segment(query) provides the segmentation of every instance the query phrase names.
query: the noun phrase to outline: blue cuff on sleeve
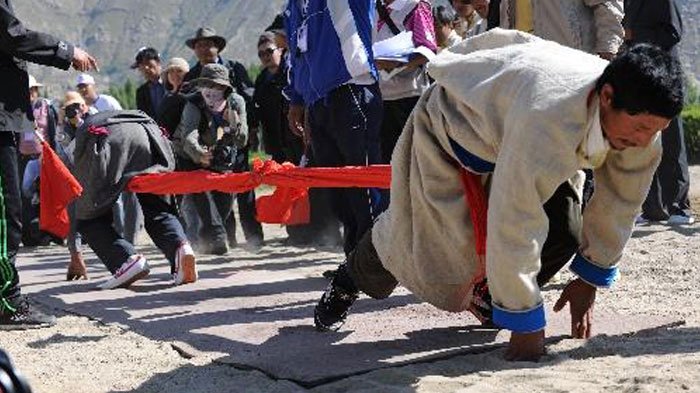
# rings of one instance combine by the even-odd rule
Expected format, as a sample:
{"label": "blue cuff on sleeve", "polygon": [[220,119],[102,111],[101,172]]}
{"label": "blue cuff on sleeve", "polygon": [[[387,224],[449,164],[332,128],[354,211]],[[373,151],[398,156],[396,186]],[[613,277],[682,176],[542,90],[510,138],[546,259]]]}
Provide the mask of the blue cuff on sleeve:
{"label": "blue cuff on sleeve", "polygon": [[539,331],[545,328],[546,323],[545,313],[543,303],[529,310],[516,311],[506,310],[494,304],[493,305],[493,320],[496,325],[502,328],[510,330],[517,333],[530,333]]}
{"label": "blue cuff on sleeve", "polygon": [[578,252],[571,264],[570,269],[573,272],[582,279],[592,285],[605,288],[609,287],[614,283],[618,276],[618,267],[604,268],[600,267],[594,264]]}

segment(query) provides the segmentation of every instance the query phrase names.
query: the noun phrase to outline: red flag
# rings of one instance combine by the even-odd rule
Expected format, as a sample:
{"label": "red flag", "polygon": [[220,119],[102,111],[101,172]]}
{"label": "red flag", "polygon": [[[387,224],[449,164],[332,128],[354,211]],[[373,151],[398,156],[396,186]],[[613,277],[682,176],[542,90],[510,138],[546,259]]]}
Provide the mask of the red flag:
{"label": "red flag", "polygon": [[83,188],[56,154],[46,141],[42,141],[42,149],[40,179],[40,229],[53,234],[61,238],[65,238],[69,232],[69,221],[66,208],[68,204],[82,194]]}

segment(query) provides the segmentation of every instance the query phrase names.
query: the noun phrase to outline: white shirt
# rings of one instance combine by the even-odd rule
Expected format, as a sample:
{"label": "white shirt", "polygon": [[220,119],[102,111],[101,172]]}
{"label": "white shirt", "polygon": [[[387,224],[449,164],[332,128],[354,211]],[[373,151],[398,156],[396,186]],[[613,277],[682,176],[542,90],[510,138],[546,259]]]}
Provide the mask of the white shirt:
{"label": "white shirt", "polygon": [[103,94],[99,94],[97,98],[91,106],[98,112],[121,110],[123,109],[119,102],[112,96]]}

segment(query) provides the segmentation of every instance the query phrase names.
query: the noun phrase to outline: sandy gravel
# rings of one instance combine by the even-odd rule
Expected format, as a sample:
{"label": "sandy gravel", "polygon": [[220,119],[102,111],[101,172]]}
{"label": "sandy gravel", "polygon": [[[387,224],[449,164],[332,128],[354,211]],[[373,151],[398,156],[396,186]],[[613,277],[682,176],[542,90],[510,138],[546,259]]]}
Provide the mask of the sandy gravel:
{"label": "sandy gravel", "polygon": [[[626,251],[621,269],[623,277],[614,289],[599,293],[597,307],[615,311],[633,310],[648,315],[667,316],[682,322],[625,336],[599,335],[588,341],[557,338],[549,343],[547,357],[539,363],[509,363],[502,360],[502,350],[475,355],[461,356],[442,361],[387,369],[348,378],[314,388],[318,392],[548,392],[700,392],[700,235],[700,224],[687,227],[675,228],[659,225],[638,228]],[[30,331],[0,333],[0,346],[9,352],[38,393],[166,392],[177,393],[244,392],[297,392],[305,389],[289,381],[277,381],[257,371],[240,370],[204,356],[186,359],[169,343],[150,340],[123,327],[104,325],[89,319],[63,314],[55,328]],[[546,300],[551,305],[558,295],[561,285],[556,283],[545,292]],[[694,184],[700,184],[700,170],[694,166],[691,171]],[[700,192],[694,187],[692,191],[695,207],[700,206]],[[559,283],[567,282],[568,276],[559,277]]]}

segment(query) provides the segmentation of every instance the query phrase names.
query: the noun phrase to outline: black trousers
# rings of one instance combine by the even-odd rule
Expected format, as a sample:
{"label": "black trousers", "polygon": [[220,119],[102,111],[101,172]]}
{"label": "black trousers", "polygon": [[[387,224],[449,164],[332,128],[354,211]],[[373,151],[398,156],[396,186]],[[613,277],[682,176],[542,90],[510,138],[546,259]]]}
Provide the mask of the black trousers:
{"label": "black trousers", "polygon": [[[165,255],[171,266],[171,272],[174,272],[176,251],[183,241],[187,240],[179,220],[173,198],[149,194],[137,194],[144,216],[144,225],[147,232],[155,244]],[[78,220],[78,230],[95,253],[103,262],[111,273],[115,273],[131,255],[138,254],[133,244],[129,242],[116,232],[111,211],[99,217],[87,220]]]}
{"label": "black trousers", "polygon": [[660,221],[668,219],[672,215],[678,215],[691,216],[691,212],[688,194],[689,190],[689,179],[688,166],[682,119],[678,116],[672,120],[668,128],[662,132],[662,144],[663,148],[662,159],[654,175],[648,195],[642,207],[643,217],[653,221]]}
{"label": "black trousers", "polygon": [[381,141],[382,163],[389,164],[391,159],[392,154],[399,137],[400,136],[411,113],[418,101],[420,97],[416,96],[395,100],[387,100],[383,102],[384,110],[381,127]]}
{"label": "black trousers", "polygon": [[[262,226],[256,219],[256,199],[255,190],[236,194],[236,198],[242,229],[247,242],[252,243],[263,242],[264,236]],[[245,172],[250,171],[249,156],[249,150],[246,148],[238,151],[236,159],[236,172]],[[230,243],[235,243],[235,233],[236,223],[234,214],[230,214],[225,222],[226,229],[229,237]]]}
{"label": "black trousers", "polygon": [[[560,185],[553,196],[545,203],[544,208],[549,219],[549,232],[541,253],[541,267],[537,279],[538,285],[543,287],[557,272],[563,268],[579,248],[582,222],[580,205],[575,192],[567,182]],[[362,238],[353,252],[348,255],[346,269],[355,286],[367,295],[376,299],[380,299],[388,297],[399,283],[391,273],[384,268],[371,239],[371,229]]]}
{"label": "black trousers", "polygon": [[[377,85],[360,85],[348,84],[336,88],[324,99],[319,101],[309,108],[309,122],[314,156],[318,165],[324,167],[361,166],[379,164],[381,160],[379,135],[382,112],[381,94]],[[388,192],[371,189],[349,188],[347,189],[332,189],[327,192],[331,197],[331,205],[335,213],[343,225],[344,235],[344,250],[346,254],[353,250],[363,234],[368,231],[374,220],[381,210],[382,198],[388,198]]]}
{"label": "black trousers", "polygon": [[[19,276],[15,267],[15,261],[22,237],[22,226],[21,222],[22,208],[22,201],[20,187],[20,177],[18,163],[17,137],[14,132],[0,131],[0,186],[1,190],[0,197],[0,299],[3,303],[19,296],[20,292]],[[4,308],[1,304],[0,310]]]}

